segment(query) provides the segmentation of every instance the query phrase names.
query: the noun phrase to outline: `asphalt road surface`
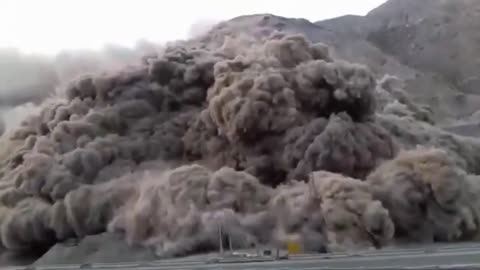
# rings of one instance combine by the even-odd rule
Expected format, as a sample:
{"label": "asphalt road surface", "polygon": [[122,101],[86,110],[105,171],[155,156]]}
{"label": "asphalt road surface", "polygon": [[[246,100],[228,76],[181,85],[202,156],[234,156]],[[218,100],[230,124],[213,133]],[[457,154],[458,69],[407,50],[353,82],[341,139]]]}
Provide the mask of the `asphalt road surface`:
{"label": "asphalt road surface", "polygon": [[127,269],[138,270],[188,270],[197,269],[202,270],[206,269],[219,270],[223,269],[228,270],[251,270],[276,269],[280,270],[295,269],[313,270],[318,269],[414,269],[480,269],[480,243],[461,243],[456,244],[434,245],[416,247],[390,248],[378,251],[366,251],[353,254],[337,254],[333,255],[309,254],[295,255],[285,260],[278,260],[259,262],[221,263],[206,263],[213,255],[196,256],[179,259],[172,259],[148,262],[73,265],[56,265],[28,267],[13,267],[1,268],[1,270],[26,269],[51,270],[72,269],[123,270]]}

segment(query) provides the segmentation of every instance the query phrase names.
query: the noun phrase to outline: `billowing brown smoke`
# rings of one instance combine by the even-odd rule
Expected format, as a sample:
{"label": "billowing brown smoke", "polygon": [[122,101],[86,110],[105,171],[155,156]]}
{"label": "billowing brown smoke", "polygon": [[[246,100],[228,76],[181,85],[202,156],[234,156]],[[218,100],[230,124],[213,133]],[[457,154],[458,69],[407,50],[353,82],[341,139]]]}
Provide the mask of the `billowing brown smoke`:
{"label": "billowing brown smoke", "polygon": [[367,182],[371,186],[375,198],[381,201],[388,210],[395,224],[397,236],[417,241],[451,241],[471,238],[478,233],[480,221],[478,214],[479,207],[478,194],[472,194],[470,190],[478,190],[479,183],[469,181],[466,172],[455,164],[454,160],[443,150],[422,147],[415,150],[400,153],[398,157],[382,165],[368,177]]}
{"label": "billowing brown smoke", "polygon": [[471,174],[480,174],[480,141],[475,138],[464,137],[449,133],[433,125],[434,123],[432,114],[428,106],[420,105],[413,103],[406,92],[402,90],[403,84],[398,78],[387,75],[378,82],[376,90],[377,96],[377,107],[376,122],[386,130],[391,135],[398,146],[403,149],[414,149],[419,145],[442,149],[448,152],[456,164]]}
{"label": "billowing brown smoke", "polygon": [[[462,187],[456,185],[465,182],[475,186],[472,174],[480,164],[478,142],[471,141],[472,148],[461,138],[442,133],[430,125],[428,111],[412,103],[392,78],[387,77],[378,85],[367,67],[332,59],[326,45],[310,43],[300,36],[287,36],[276,33],[265,41],[226,39],[224,46],[213,46],[197,41],[187,42],[166,48],[163,53],[145,60],[144,64],[117,73],[83,77],[71,83],[65,91],[66,97],[49,100],[38,114],[24,121],[7,142],[9,148],[0,159],[1,242],[7,249],[22,250],[48,246],[72,237],[79,238],[108,230],[125,233],[127,242],[154,248],[159,256],[168,257],[212,250],[218,247],[218,226],[232,237],[234,246],[243,248],[263,244],[283,245],[290,240],[298,240],[306,250],[322,252],[384,246],[394,241],[394,235],[418,240],[416,229],[404,215],[413,215],[425,208],[416,203],[433,184],[435,196],[447,196],[428,205],[428,215],[415,217],[415,222],[433,227],[433,240],[453,240],[472,237],[477,233],[475,205],[463,203]],[[448,148],[455,160],[446,162],[437,152],[402,154],[392,161],[400,148],[410,148],[420,143]],[[400,129],[403,123],[412,124],[414,131]],[[395,102],[401,104],[402,110],[387,109]],[[447,223],[436,222],[449,215],[455,217]],[[412,198],[409,190],[419,188],[417,197]],[[414,167],[418,160],[425,161],[424,167]],[[451,187],[457,195],[448,198]],[[376,98],[376,92],[385,98]]]}
{"label": "billowing brown smoke", "polygon": [[119,69],[124,66],[136,64],[141,61],[142,55],[159,51],[159,47],[146,41],[140,41],[133,49],[115,45],[109,45],[98,51],[81,50],[75,51],[62,51],[53,57],[36,54],[26,54],[14,49],[10,49],[0,48],[0,80],[2,83],[0,86],[0,110],[12,108],[24,104],[32,102],[38,104],[56,92],[56,88],[81,75],[94,73],[107,70],[114,70]]}
{"label": "billowing brown smoke", "polygon": [[260,211],[266,211],[268,202],[272,191],[266,186],[261,185],[257,179],[251,175],[228,168],[223,168],[213,173],[206,168],[198,165],[189,165],[158,175],[147,175],[144,183],[135,190],[128,202],[109,226],[111,230],[120,230],[126,232],[128,243],[142,243],[148,246],[154,246],[158,255],[164,257],[183,255],[208,249],[218,248],[218,232],[219,226],[223,226],[225,232],[229,234],[235,247],[250,247],[256,244],[257,236],[268,232],[268,227],[263,227],[262,219],[256,217]]}
{"label": "billowing brown smoke", "polygon": [[434,123],[432,111],[426,106],[413,103],[408,94],[403,90],[405,86],[403,82],[398,78],[390,75],[386,75],[378,82],[376,91],[377,97],[377,110],[383,113],[396,115],[404,117],[411,117],[419,121],[423,121],[432,124]]}
{"label": "billowing brown smoke", "polygon": [[279,188],[271,203],[278,219],[275,235],[280,241],[295,240],[302,242],[308,250],[320,251],[324,249],[330,251],[338,251],[359,248],[384,246],[392,241],[394,232],[393,224],[388,212],[379,201],[374,200],[367,184],[358,180],[323,171],[311,173],[309,183],[297,182]]}
{"label": "billowing brown smoke", "polygon": [[[332,61],[328,54],[328,48],[323,45],[312,45],[300,36],[275,36],[263,46],[232,59],[224,60],[217,63],[214,69],[215,82],[208,92],[207,98],[208,106],[195,121],[185,137],[185,143],[192,157],[196,159],[206,159],[218,167],[226,165],[252,173],[268,184],[277,184],[283,182],[286,176],[305,180],[308,173],[317,170],[327,170],[344,173],[351,176],[363,177],[382,160],[392,158],[397,150],[386,132],[372,121],[375,108],[374,90],[375,82],[369,70],[364,66]],[[350,138],[338,145],[336,141],[338,133]],[[357,136],[367,136],[360,144],[352,139]],[[344,166],[338,164],[338,160],[348,158],[349,163]],[[319,153],[319,149],[325,149],[328,144],[329,150]]]}
{"label": "billowing brown smoke", "polygon": [[448,152],[453,158],[456,164],[461,167],[469,173],[474,174],[480,174],[480,139],[464,137],[449,133],[441,129],[422,121],[418,121],[410,116],[400,116],[393,114],[378,114],[376,122],[384,128],[393,136],[396,143],[404,149],[414,149],[419,145],[428,146],[442,149]]}
{"label": "billowing brown smoke", "polygon": [[127,175],[114,181],[94,186],[83,186],[69,193],[64,200],[58,200],[52,205],[41,199],[23,199],[12,209],[7,211],[2,227],[2,242],[9,249],[23,249],[73,237],[81,237],[103,231],[107,226],[110,231],[123,232],[130,244],[139,244],[155,248],[157,255],[163,257],[179,256],[218,248],[218,230],[220,226],[231,237],[234,248],[248,248],[260,244],[284,244],[290,240],[300,241],[306,250],[323,252],[355,249],[372,246],[379,247],[387,244],[392,240],[394,229],[388,212],[379,201],[374,200],[367,184],[357,180],[326,172],[313,173],[308,183],[296,182],[273,189],[260,183],[254,176],[225,167],[213,172],[201,165],[185,165],[172,170],[157,170]]}
{"label": "billowing brown smoke", "polygon": [[[374,122],[354,122],[345,112],[338,115],[332,115],[328,121],[321,119],[316,119],[305,126],[294,129],[286,138],[292,144],[287,144],[287,151],[284,152],[284,156],[291,162],[292,167],[291,178],[300,179],[306,179],[303,177],[311,171],[326,169],[330,171],[363,178],[382,161],[388,159],[394,155],[396,151],[396,146],[388,133]],[[320,125],[326,123],[322,131]]]}

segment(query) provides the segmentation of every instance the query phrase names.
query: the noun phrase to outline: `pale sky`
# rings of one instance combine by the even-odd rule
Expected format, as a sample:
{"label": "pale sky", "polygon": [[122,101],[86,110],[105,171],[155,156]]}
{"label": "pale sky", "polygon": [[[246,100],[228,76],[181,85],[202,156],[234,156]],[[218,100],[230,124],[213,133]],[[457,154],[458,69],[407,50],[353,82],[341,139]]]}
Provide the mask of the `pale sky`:
{"label": "pale sky", "polygon": [[350,14],[363,15],[386,0],[197,0],[42,0],[0,0],[0,47],[15,47],[25,52],[30,52],[51,54],[57,52],[61,49],[99,49],[106,43],[112,43],[130,47],[138,40],[143,38],[156,42],[163,42],[187,37],[192,24],[201,21],[219,21],[242,15],[258,13],[269,13],[286,17],[303,18],[314,21]]}

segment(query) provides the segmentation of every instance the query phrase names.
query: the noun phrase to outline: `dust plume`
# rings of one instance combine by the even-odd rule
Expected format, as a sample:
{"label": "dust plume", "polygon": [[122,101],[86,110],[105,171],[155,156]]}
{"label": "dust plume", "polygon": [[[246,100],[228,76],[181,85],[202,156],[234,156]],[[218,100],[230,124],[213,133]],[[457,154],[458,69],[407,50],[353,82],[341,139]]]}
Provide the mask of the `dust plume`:
{"label": "dust plume", "polygon": [[0,49],[0,79],[2,83],[0,87],[0,116],[5,123],[4,131],[10,131],[18,127],[19,123],[29,116],[38,113],[39,104],[56,95],[63,95],[65,86],[68,82],[86,74],[92,74],[107,71],[115,71],[131,65],[137,65],[145,55],[159,52],[161,47],[144,40],[138,42],[134,48],[128,48],[112,44],[106,46],[100,50],[75,50],[62,51],[55,55],[27,54],[14,49]]}
{"label": "dust plume", "polygon": [[303,244],[305,250],[321,252],[326,251],[334,252],[385,246],[393,240],[394,229],[393,224],[388,212],[382,205],[380,201],[373,199],[369,186],[365,183],[359,180],[324,171],[319,171],[311,174],[308,182],[295,182],[279,187],[277,193],[272,199],[271,204],[277,213],[274,215],[278,218],[275,234],[277,240],[296,240]]}
{"label": "dust plume", "polygon": [[395,224],[397,237],[423,242],[444,241],[451,241],[465,239],[470,239],[478,233],[479,219],[478,213],[479,207],[478,194],[470,194],[471,189],[478,191],[478,183],[469,181],[467,173],[461,168],[456,165],[454,160],[443,150],[422,147],[417,149],[400,153],[398,157],[382,165],[366,179],[372,188],[375,198],[383,202],[384,206],[388,209]]}
{"label": "dust plume", "polygon": [[[2,242],[9,249],[20,250],[65,240],[71,237],[81,237],[106,230],[124,233],[128,243],[154,248],[158,257],[168,257],[186,255],[196,252],[218,249],[218,229],[220,225],[231,238],[234,248],[249,248],[261,244],[285,244],[290,240],[299,240],[306,250],[322,252],[329,251],[352,250],[364,247],[379,247],[387,244],[392,240],[394,228],[388,212],[379,201],[374,200],[367,184],[357,180],[326,172],[313,173],[308,183],[296,182],[275,189],[264,185],[252,175],[225,167],[214,172],[200,165],[184,165],[171,170],[157,169],[135,174],[129,174],[113,181],[93,186],[83,186],[67,194],[65,198],[52,204],[40,199],[18,198],[10,194],[11,199],[20,200],[13,209],[7,210],[2,226]],[[311,237],[316,235],[315,242]]]}
{"label": "dust plume", "polygon": [[[375,109],[374,89],[375,81],[370,71],[365,66],[332,61],[328,54],[328,48],[322,44],[310,44],[301,36],[284,36],[276,34],[262,46],[237,57],[218,62],[214,69],[215,82],[207,93],[207,108],[202,111],[185,137],[185,143],[191,158],[207,160],[216,167],[227,165],[234,168],[245,170],[260,178],[263,183],[276,185],[289,177],[305,180],[308,173],[317,170],[327,170],[344,173],[348,175],[362,177],[379,162],[393,157],[396,149],[388,134],[372,121]],[[353,141],[354,133],[364,133],[366,138],[360,143]],[[350,138],[343,141],[341,146],[334,143],[338,133]],[[338,166],[338,159],[349,158],[348,164]],[[331,149],[320,154],[317,151],[327,145]],[[368,153],[360,153],[366,148]]]}
{"label": "dust plume", "polygon": [[[9,147],[0,157],[0,237],[2,245],[8,249],[24,251],[49,246],[68,239],[109,231],[123,233],[129,244],[153,248],[160,257],[179,256],[218,249],[218,226],[232,237],[235,247],[244,248],[266,244],[283,246],[288,240],[298,240],[305,250],[323,252],[384,247],[405,236],[415,242],[418,228],[409,223],[414,221],[433,228],[434,240],[450,241],[474,237],[477,233],[477,208],[471,201],[465,202],[466,182],[476,188],[474,173],[478,172],[480,142],[443,133],[432,126],[428,109],[412,103],[395,77],[387,77],[377,83],[368,67],[331,58],[327,45],[311,43],[301,36],[277,33],[261,38],[241,36],[226,38],[223,44],[215,44],[217,27],[204,37],[170,45],[156,55],[150,55],[137,65],[126,67],[120,71],[84,75],[68,83],[62,91],[65,95],[47,100],[36,114],[26,119],[0,143]],[[429,151],[403,152],[418,143],[442,148]],[[422,212],[427,208],[428,216],[409,219],[402,217]],[[412,130],[402,130],[403,125],[410,125]],[[446,223],[441,221],[448,216],[454,217]]]}
{"label": "dust plume", "polygon": [[218,20],[210,19],[200,19],[202,20],[198,20],[191,25],[187,35],[189,39],[195,38],[199,38],[203,36],[209,32],[213,27],[219,23],[219,21]]}

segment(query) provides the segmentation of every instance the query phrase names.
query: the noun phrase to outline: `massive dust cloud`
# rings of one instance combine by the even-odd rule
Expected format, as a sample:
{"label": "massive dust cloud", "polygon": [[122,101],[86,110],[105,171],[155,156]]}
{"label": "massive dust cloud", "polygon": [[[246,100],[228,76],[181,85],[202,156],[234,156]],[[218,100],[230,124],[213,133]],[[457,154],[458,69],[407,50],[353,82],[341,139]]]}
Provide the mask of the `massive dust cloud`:
{"label": "massive dust cloud", "polygon": [[92,74],[108,70],[118,70],[125,66],[134,65],[142,61],[143,57],[161,50],[161,47],[142,39],[132,49],[113,44],[107,45],[102,50],[64,50],[55,55],[28,54],[14,49],[0,49],[0,79],[2,83],[0,87],[0,121],[4,122],[3,129],[10,131],[16,128],[20,122],[31,114],[38,114],[39,104],[54,95],[63,95],[64,85],[71,80],[85,74]]}
{"label": "massive dust cloud", "polygon": [[230,235],[235,248],[247,248],[266,244],[284,246],[287,241],[298,241],[306,251],[329,252],[383,247],[401,241],[453,241],[476,238],[479,231],[479,206],[476,192],[479,188],[480,141],[452,135],[435,128],[428,108],[412,103],[398,79],[388,76],[377,82],[368,67],[331,58],[328,46],[312,44],[301,36],[274,33],[265,39],[226,38],[224,45],[214,46],[200,39],[172,45],[156,56],[145,58],[144,64],[113,73],[102,73],[72,81],[65,89],[65,97],[50,98],[42,106],[41,111],[21,123],[20,127],[6,134],[2,142],[0,197],[0,237],[2,245],[8,249],[27,252],[33,248],[50,246],[66,240],[107,231],[123,233],[128,244],[150,247],[161,257],[179,256],[218,249],[218,227]]}

